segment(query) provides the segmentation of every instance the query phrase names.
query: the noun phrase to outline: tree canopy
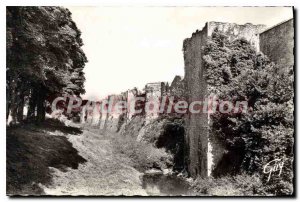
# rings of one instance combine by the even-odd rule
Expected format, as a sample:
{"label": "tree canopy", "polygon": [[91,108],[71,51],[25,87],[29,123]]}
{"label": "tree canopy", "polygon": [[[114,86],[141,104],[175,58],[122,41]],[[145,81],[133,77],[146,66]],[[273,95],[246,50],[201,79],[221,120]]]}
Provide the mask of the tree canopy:
{"label": "tree canopy", "polygon": [[85,79],[83,69],[87,60],[86,56],[81,48],[83,44],[80,31],[71,17],[71,13],[68,9],[61,7],[7,7],[7,68],[7,117],[10,112],[13,122],[22,121],[24,101],[28,100],[29,104],[28,117],[35,118],[36,115],[38,120],[43,120],[45,115],[45,102],[48,98],[64,94],[68,94],[78,96],[84,92],[84,83]]}

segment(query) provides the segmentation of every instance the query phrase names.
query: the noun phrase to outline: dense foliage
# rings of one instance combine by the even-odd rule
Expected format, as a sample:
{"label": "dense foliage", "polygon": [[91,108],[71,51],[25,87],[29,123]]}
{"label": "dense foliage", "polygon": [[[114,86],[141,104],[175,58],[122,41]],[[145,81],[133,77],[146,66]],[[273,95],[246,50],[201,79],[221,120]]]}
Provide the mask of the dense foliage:
{"label": "dense foliage", "polygon": [[220,178],[211,178],[207,179],[199,178],[192,182],[192,186],[193,190],[198,194],[196,195],[205,196],[262,196],[268,194],[264,190],[264,186],[258,175],[253,175],[251,176],[243,173],[233,176],[224,176]]}
{"label": "dense foliage", "polygon": [[39,121],[43,121],[45,114],[46,100],[50,101],[55,97],[66,93],[71,95],[78,96],[84,92],[84,83],[85,79],[83,71],[87,59],[81,48],[83,44],[81,38],[81,33],[72,20],[70,10],[60,7],[6,7],[7,23],[7,86],[7,119],[9,114],[12,116],[12,123],[21,122],[23,119],[23,109],[25,102],[29,102],[28,117]]}
{"label": "dense foliage", "polygon": [[113,137],[113,141],[111,141],[113,150],[113,152],[119,153],[123,155],[130,161],[126,163],[128,163],[139,171],[144,172],[153,168],[161,170],[171,168],[173,163],[173,156],[169,153],[163,148],[158,148],[154,146],[151,143],[142,141],[141,142],[137,141],[135,137],[128,135],[124,136],[122,135],[118,135]]}
{"label": "dense foliage", "polygon": [[[228,36],[220,31],[215,30],[204,49],[205,54],[204,58],[206,71],[206,76],[209,86],[210,93],[216,94],[220,100],[227,100],[236,103],[236,101],[248,101],[248,109],[247,113],[224,113],[216,112],[211,115],[212,125],[212,134],[226,143],[226,153],[224,154],[223,161],[227,161],[226,164],[221,161],[219,165],[216,165],[215,176],[225,175],[224,171],[231,174],[237,174],[244,170],[249,174],[253,174],[257,173],[262,177],[262,181],[266,192],[277,195],[291,194],[293,190],[292,182],[293,178],[293,151],[294,119],[293,114],[294,110],[293,99],[294,95],[293,87],[294,75],[292,69],[281,69],[261,53],[257,53],[247,40],[243,39],[237,39],[231,42]],[[274,159],[280,159],[285,163],[280,177],[277,171],[273,173],[270,181],[267,180],[268,175],[263,173],[263,169],[264,165]]]}

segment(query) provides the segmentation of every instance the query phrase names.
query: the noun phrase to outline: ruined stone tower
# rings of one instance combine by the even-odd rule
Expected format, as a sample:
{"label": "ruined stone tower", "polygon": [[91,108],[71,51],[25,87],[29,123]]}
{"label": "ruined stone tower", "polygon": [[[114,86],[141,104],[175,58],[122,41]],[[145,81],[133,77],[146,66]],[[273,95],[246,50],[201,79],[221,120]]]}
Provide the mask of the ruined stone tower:
{"label": "ruined stone tower", "polygon": [[[231,40],[242,37],[248,40],[258,51],[259,47],[259,33],[266,27],[263,25],[255,25],[248,23],[244,25],[240,25],[232,23],[208,22],[201,31],[197,31],[191,35],[193,36],[185,40],[183,45],[185,68],[185,79],[184,77],[187,92],[186,93],[186,98],[189,103],[193,101],[204,101],[207,95],[207,90],[208,86],[204,77],[203,52],[202,48],[206,43],[208,38],[216,28],[221,31],[227,34]],[[210,139],[209,134],[209,115],[205,113],[190,114],[186,116],[186,139],[188,155],[188,162],[186,162],[189,172],[192,177],[200,176],[205,177],[210,175],[214,165],[222,155],[222,144]]]}
{"label": "ruined stone tower", "polygon": [[[294,63],[294,23],[292,18],[268,29],[263,25],[255,25],[248,23],[244,25],[239,25],[232,23],[208,22],[201,31],[197,31],[193,33],[192,37],[185,40],[183,46],[185,66],[185,76],[186,98],[189,102],[197,100],[203,101],[207,95],[208,85],[204,77],[205,70],[203,63],[203,52],[202,48],[206,43],[208,38],[216,28],[221,31],[225,32],[231,40],[242,37],[249,41],[257,50],[262,52],[278,65],[282,67],[282,71],[293,71]],[[185,139],[187,144],[188,160],[187,164],[189,173],[194,177],[199,176],[209,176],[217,164],[222,158],[224,154],[224,143],[218,142],[209,134],[209,114],[204,113],[198,114],[188,114],[185,119],[186,123],[186,132]]]}

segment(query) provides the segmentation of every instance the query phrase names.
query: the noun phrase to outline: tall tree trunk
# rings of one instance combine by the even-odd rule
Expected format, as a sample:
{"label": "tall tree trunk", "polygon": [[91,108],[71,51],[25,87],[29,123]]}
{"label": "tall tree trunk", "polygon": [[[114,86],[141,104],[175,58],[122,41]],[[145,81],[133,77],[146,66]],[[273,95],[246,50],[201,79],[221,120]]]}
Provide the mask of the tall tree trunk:
{"label": "tall tree trunk", "polygon": [[[8,93],[9,97],[8,98],[10,103],[7,106],[7,124],[16,124],[17,122],[17,109],[18,107],[17,100],[18,94],[17,96],[18,79],[18,75],[17,68],[15,68],[19,65],[17,61],[16,61],[11,58],[7,58],[8,65],[9,69],[9,84]],[[19,10],[14,8],[12,13],[14,21],[16,27],[20,27],[19,26],[22,20],[19,14]],[[16,45],[14,41],[16,40],[18,36],[17,36],[16,32],[18,32],[18,29],[12,29],[12,44],[11,49],[14,49]]]}
{"label": "tall tree trunk", "polygon": [[44,121],[45,119],[45,115],[46,109],[45,109],[46,91],[44,87],[42,85],[39,90],[39,92],[37,102],[37,122],[39,123]]}
{"label": "tall tree trunk", "polygon": [[10,89],[8,85],[6,88],[6,122],[9,116],[10,108],[11,99],[10,101],[11,98],[10,93]]}
{"label": "tall tree trunk", "polygon": [[27,119],[30,120],[35,120],[35,114],[37,103],[38,91],[36,87],[33,87],[31,90],[29,101],[29,103],[27,115]]}
{"label": "tall tree trunk", "polygon": [[[8,124],[16,124],[17,122],[17,116],[18,102],[17,85],[17,75],[16,73],[12,73],[11,84],[11,89],[10,87],[11,93],[10,91],[11,96],[10,113],[11,118],[11,122]],[[8,121],[10,121],[9,119]]]}
{"label": "tall tree trunk", "polygon": [[24,93],[22,92],[20,92],[18,105],[17,114],[17,120],[18,122],[22,122],[23,120],[24,103]]}

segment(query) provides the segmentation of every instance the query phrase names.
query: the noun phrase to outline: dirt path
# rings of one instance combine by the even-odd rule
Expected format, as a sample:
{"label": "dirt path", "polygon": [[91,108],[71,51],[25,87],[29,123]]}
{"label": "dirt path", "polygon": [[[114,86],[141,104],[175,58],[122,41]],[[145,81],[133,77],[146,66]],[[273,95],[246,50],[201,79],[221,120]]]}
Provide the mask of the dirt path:
{"label": "dirt path", "polygon": [[142,189],[142,183],[140,179],[141,173],[126,164],[127,159],[125,159],[120,155],[113,153],[110,141],[110,139],[102,134],[98,134],[90,131],[84,130],[82,134],[76,136],[72,135],[68,136],[68,140],[72,143],[73,147],[78,150],[79,154],[80,155],[87,160],[87,162],[79,165],[78,169],[72,169],[68,168],[66,172],[60,170],[55,168],[51,168],[53,175],[53,182],[49,187],[42,186],[46,194],[53,195],[147,195],[144,189]]}

